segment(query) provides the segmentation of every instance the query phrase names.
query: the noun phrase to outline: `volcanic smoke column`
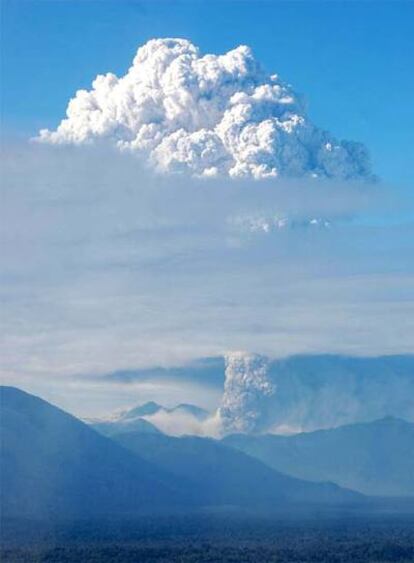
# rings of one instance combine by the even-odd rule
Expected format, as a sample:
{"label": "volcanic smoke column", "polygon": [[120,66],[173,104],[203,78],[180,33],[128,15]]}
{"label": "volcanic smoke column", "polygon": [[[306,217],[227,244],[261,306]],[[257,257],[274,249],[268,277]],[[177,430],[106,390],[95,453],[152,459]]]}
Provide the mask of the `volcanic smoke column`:
{"label": "volcanic smoke column", "polygon": [[219,413],[224,433],[238,432],[251,433],[260,430],[262,419],[266,414],[266,406],[276,391],[276,387],[269,377],[268,370],[268,360],[263,356],[241,352],[227,354],[225,358],[226,363],[224,392],[221,405],[219,409]]}

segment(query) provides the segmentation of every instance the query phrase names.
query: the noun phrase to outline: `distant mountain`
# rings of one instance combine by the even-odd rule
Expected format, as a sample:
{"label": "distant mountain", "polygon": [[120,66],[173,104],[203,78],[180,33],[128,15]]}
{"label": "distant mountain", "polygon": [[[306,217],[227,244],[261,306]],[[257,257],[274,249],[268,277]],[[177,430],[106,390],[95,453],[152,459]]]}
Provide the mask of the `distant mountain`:
{"label": "distant mountain", "polygon": [[112,437],[117,442],[151,463],[181,479],[185,479],[198,503],[209,505],[241,505],[253,507],[263,506],[275,508],[281,504],[293,502],[302,503],[327,503],[338,504],[361,501],[360,495],[340,488],[332,483],[312,483],[286,476],[268,467],[261,462],[211,439],[189,436],[177,438],[160,434],[123,433]]}
{"label": "distant mountain", "polygon": [[149,417],[159,412],[176,413],[178,412],[196,417],[199,420],[203,420],[209,416],[209,412],[195,405],[183,403],[171,408],[168,408],[151,401],[123,412],[119,417],[119,420],[126,420],[138,417]]}
{"label": "distant mountain", "polygon": [[109,437],[115,434],[134,431],[134,432],[147,433],[160,433],[156,426],[143,418],[136,418],[129,420],[128,419],[122,420],[95,422],[90,424],[96,431],[105,436]]}
{"label": "distant mountain", "polygon": [[122,420],[127,420],[133,418],[141,417],[146,416],[150,416],[156,413],[161,410],[165,410],[164,407],[152,401],[151,401],[130,409],[121,413],[119,419]]}
{"label": "distant mountain", "polygon": [[[183,403],[171,408],[168,408],[151,401],[122,412],[112,419],[91,422],[87,421],[96,430],[106,436],[111,436],[118,433],[128,432],[156,433],[161,432],[162,427],[166,426],[166,434],[168,430],[177,426],[174,422],[180,422],[180,427],[189,428],[194,427],[194,423],[201,423],[210,416],[209,412],[195,405]],[[178,432],[179,435],[184,432]]]}
{"label": "distant mountain", "polygon": [[104,437],[74,417],[38,398],[12,387],[0,387],[1,463],[0,498],[3,518],[18,517],[50,520],[126,517],[133,517],[141,513],[192,510],[207,507],[224,508],[228,506],[275,509],[294,509],[298,505],[346,505],[365,502],[365,497],[330,483],[312,483],[284,475],[243,453],[214,440],[192,437],[174,438],[160,434],[122,433],[111,439]]}
{"label": "distant mountain", "polygon": [[160,509],[190,503],[188,497],[180,488],[183,483],[101,435],[74,417],[38,398],[13,387],[0,387],[1,465],[0,497],[3,517],[10,516],[77,518],[96,516],[130,515],[144,511]]}
{"label": "distant mountain", "polygon": [[328,430],[323,430],[289,436],[265,435],[252,436],[239,434],[227,436],[223,441],[225,445],[233,447],[258,459],[277,470],[302,479],[322,481],[333,481],[344,487],[354,489],[369,495],[392,496],[414,495],[414,424],[392,417],[387,417],[373,422],[348,425]]}

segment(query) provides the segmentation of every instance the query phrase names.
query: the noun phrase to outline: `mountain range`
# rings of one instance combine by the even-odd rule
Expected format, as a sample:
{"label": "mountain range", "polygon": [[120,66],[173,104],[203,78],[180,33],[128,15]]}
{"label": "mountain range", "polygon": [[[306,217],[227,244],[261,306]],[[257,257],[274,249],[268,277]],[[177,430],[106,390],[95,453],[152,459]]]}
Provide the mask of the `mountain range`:
{"label": "mountain range", "polygon": [[160,422],[160,416],[164,415],[170,420],[179,417],[185,417],[191,425],[191,421],[202,423],[210,416],[209,412],[195,405],[183,403],[171,408],[164,407],[155,402],[151,401],[124,411],[111,418],[97,421],[88,421],[94,429],[103,434],[109,436],[119,433],[136,431],[140,433],[157,433],[160,431],[156,424]]}
{"label": "mountain range", "polygon": [[363,496],[330,483],[313,483],[284,475],[242,452],[212,440],[191,437],[178,439],[160,434],[122,433],[109,439],[69,414],[39,398],[12,387],[0,387],[1,411],[1,495],[2,517],[71,518],[131,516],[139,513],[232,506],[273,509],[294,504],[345,505],[362,502]]}
{"label": "mountain range", "polygon": [[414,496],[414,424],[394,417],[387,417],[372,422],[352,424],[330,429],[285,436],[267,434],[254,436],[243,434],[230,435],[223,439],[223,443],[250,455],[279,471],[304,479],[320,481],[332,481],[344,487],[359,491],[368,495],[393,496]]}
{"label": "mountain range", "polygon": [[115,435],[114,439],[121,445],[148,461],[192,485],[196,491],[195,496],[201,505],[227,506],[232,505],[276,507],[280,504],[292,502],[305,503],[339,503],[356,502],[362,499],[350,491],[345,490],[332,483],[312,483],[290,477],[272,469],[261,462],[239,451],[234,450],[212,439],[192,436],[175,437],[158,434],[143,434],[133,432]]}
{"label": "mountain range", "polygon": [[185,490],[180,489],[182,484],[164,471],[133,454],[109,439],[102,436],[74,417],[39,398],[12,387],[0,387],[1,458],[1,485],[0,496],[3,516],[33,517],[37,518],[95,516],[129,514],[144,510],[191,504],[191,500]]}
{"label": "mountain range", "polygon": [[176,413],[180,412],[180,413],[192,415],[200,420],[204,420],[209,416],[209,412],[195,405],[184,403],[179,404],[174,407],[170,408],[165,407],[155,402],[151,401],[122,412],[119,419],[124,420],[132,419],[137,417],[150,416],[159,412]]}

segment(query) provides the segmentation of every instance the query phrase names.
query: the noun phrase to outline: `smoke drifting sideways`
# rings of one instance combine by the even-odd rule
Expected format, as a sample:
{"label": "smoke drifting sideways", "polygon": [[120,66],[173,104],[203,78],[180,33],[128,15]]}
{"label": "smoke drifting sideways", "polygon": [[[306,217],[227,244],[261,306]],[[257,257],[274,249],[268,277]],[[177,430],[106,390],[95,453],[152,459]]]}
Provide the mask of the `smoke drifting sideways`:
{"label": "smoke drifting sideways", "polygon": [[222,55],[209,54],[202,56],[197,47],[186,39],[152,39],[139,48],[131,66],[126,74],[119,78],[112,73],[97,76],[90,90],[79,90],[67,106],[67,116],[54,131],[42,129],[37,140],[57,144],[74,144],[107,143],[125,151],[130,151],[149,160],[157,170],[168,172],[186,172],[196,176],[223,176],[256,178],[277,177],[315,177],[342,180],[371,178],[369,158],[364,145],[351,141],[339,141],[313,124],[307,116],[302,99],[275,74],[269,75],[262,68],[249,47],[240,46]]}
{"label": "smoke drifting sideways", "polygon": [[[86,417],[104,414],[119,407],[152,400],[168,404],[186,401],[211,408],[214,397],[206,405],[202,385],[149,386],[102,380],[96,383],[82,376],[126,370],[181,366],[203,357],[222,357],[232,350],[248,350],[272,357],[321,352],[352,354],[407,353],[413,349],[413,286],[411,225],[384,224],[373,226],[362,221],[368,214],[390,208],[380,184],[313,179],[194,178],[187,175],[156,175],[134,155],[100,147],[45,146],[37,144],[9,147],[3,150],[3,186],[0,228],[2,263],[2,307],[1,374],[3,382],[20,386],[53,401],[64,396],[64,408]],[[320,223],[305,220],[310,217],[324,218]],[[219,399],[221,388],[213,393]]]}
{"label": "smoke drifting sideways", "polygon": [[368,422],[388,416],[400,417],[409,421],[414,421],[414,402],[406,399],[414,394],[414,355],[362,358],[333,355],[302,355],[276,360],[268,357],[239,351],[226,354],[224,388],[218,409],[201,421],[191,416],[173,412],[169,416],[155,416],[148,419],[164,432],[179,435],[188,433],[201,435],[222,436],[235,433],[256,434],[272,433],[279,434],[291,434],[335,427],[360,422]]}
{"label": "smoke drifting sideways", "polygon": [[[188,406],[169,409],[157,407],[156,412],[136,413],[136,409],[127,410],[128,424],[135,418],[143,418],[164,433],[179,436],[185,434],[219,437],[234,433],[253,434],[271,433],[284,435],[312,431],[361,422],[368,422],[391,416],[414,422],[414,402],[406,399],[414,394],[414,355],[367,357],[354,357],[334,355],[300,355],[277,359],[240,351],[226,354],[224,361],[218,358],[205,359],[203,364],[211,369],[203,372],[205,386],[196,400],[205,395],[212,374],[217,384],[217,401],[214,407],[201,413]],[[195,382],[194,363],[169,372],[171,376],[178,374],[181,388],[185,388],[186,382]],[[143,371],[129,374],[130,390],[133,396],[133,382],[145,377],[155,382],[156,372]],[[106,417],[102,420],[111,422],[119,432],[126,415],[121,412],[116,416]],[[168,386],[167,373],[164,369],[164,384]],[[112,374],[112,378],[122,377],[122,374]]]}

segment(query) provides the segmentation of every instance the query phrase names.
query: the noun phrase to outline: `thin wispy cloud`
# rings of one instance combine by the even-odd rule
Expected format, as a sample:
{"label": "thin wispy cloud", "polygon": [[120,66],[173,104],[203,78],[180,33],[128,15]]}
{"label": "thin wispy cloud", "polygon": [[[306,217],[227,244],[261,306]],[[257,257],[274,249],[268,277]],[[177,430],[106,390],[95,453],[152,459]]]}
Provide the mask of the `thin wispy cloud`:
{"label": "thin wispy cloud", "polygon": [[[200,357],[221,355],[232,349],[245,349],[279,356],[297,352],[328,351],[354,353],[403,352],[412,349],[412,332],[408,312],[412,306],[412,268],[406,257],[410,251],[411,229],[410,225],[368,226],[347,220],[380,208],[381,194],[379,187],[318,181],[306,182],[207,180],[157,176],[132,156],[91,149],[68,149],[31,146],[10,151],[5,156],[3,203],[3,321],[4,325],[3,370],[5,376],[32,374],[55,376],[60,374],[105,373],[122,369],[179,364]],[[268,232],[252,228],[248,218],[294,217],[296,221],[288,228],[276,228]],[[328,218],[330,227],[305,224],[299,220],[317,216]]]}

